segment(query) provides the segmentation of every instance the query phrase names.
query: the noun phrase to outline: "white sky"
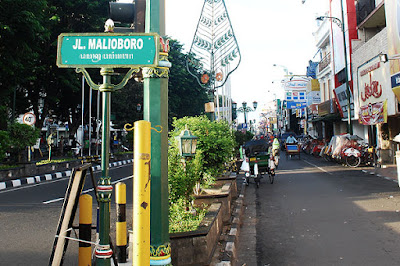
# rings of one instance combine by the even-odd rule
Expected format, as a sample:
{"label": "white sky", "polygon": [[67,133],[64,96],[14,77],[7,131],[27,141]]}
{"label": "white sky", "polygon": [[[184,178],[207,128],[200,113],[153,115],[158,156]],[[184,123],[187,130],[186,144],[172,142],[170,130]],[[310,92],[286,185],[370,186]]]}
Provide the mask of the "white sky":
{"label": "white sky", "polygon": [[[329,0],[307,0],[303,5],[301,0],[225,0],[226,7],[241,51],[242,60],[237,70],[231,74],[231,81],[232,99],[240,106],[243,101],[250,103],[255,100],[259,102],[259,106],[273,100],[275,94],[283,96],[279,82],[284,78],[285,73],[282,67],[273,67],[273,64],[285,66],[289,71],[297,75],[305,75],[309,60],[318,52],[313,34],[317,28],[316,17],[325,13],[328,9]],[[190,48],[192,41],[203,6],[204,0],[166,0],[166,34],[182,43],[187,52]],[[257,118],[257,112],[250,114],[250,119]],[[237,114],[242,119],[243,115]],[[272,81],[276,81],[273,85]]]}

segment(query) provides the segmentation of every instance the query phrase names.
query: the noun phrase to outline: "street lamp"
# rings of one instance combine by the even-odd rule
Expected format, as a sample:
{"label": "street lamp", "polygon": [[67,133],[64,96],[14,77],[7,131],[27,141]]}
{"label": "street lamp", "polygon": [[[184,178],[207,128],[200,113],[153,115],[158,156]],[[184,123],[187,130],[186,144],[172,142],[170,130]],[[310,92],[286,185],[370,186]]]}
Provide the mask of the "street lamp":
{"label": "street lamp", "polygon": [[243,101],[245,102],[242,102],[242,107],[238,108],[237,111],[239,112],[243,112],[244,114],[244,120],[245,124],[247,124],[247,120],[246,113],[255,111],[258,105],[257,101],[254,101],[253,104],[253,109],[249,107],[247,107],[247,102]]}
{"label": "street lamp", "polygon": [[181,131],[180,135],[175,138],[178,140],[178,144],[180,155],[183,157],[191,157],[195,156],[197,145],[197,136],[193,135],[190,130],[186,126],[184,130]]}
{"label": "street lamp", "polygon": [[[344,53],[345,64],[344,68],[345,74],[345,80],[347,96],[347,107],[348,133],[353,136],[353,130],[351,122],[351,100],[350,102],[351,93],[349,85],[348,71],[347,64],[347,56],[346,39],[344,27],[344,23],[339,19],[335,17],[325,16],[320,16],[315,19],[318,20],[322,21],[325,19],[330,19],[337,25],[338,25],[342,32],[343,37]],[[342,8],[342,20],[344,16],[343,13],[343,3],[341,0]]]}
{"label": "street lamp", "polygon": [[244,115],[244,121],[247,126],[246,110],[247,108],[247,102],[242,102],[242,107]]}
{"label": "street lamp", "polygon": [[254,110],[256,110],[256,109],[258,105],[259,104],[255,101],[254,100],[253,105]]}

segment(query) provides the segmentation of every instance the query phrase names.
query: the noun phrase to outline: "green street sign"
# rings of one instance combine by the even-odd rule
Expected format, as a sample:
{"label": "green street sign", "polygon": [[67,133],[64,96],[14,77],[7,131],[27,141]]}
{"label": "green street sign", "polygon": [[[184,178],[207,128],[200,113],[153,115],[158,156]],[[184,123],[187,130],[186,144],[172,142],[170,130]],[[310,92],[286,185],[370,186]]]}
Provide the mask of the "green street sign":
{"label": "green street sign", "polygon": [[156,67],[158,64],[159,40],[158,34],[152,33],[130,33],[126,34],[110,33],[63,33],[58,36],[57,66],[67,68],[131,68],[143,66],[150,67]]}

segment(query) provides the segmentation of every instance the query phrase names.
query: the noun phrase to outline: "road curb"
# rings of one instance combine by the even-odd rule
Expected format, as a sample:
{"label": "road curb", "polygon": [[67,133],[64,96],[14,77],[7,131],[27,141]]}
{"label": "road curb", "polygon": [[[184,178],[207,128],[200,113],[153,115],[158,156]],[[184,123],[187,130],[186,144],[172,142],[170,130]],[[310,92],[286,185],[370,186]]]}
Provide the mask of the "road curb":
{"label": "road curb", "polygon": [[385,176],[378,173],[377,172],[363,169],[364,170],[360,170],[364,173],[377,176],[378,177],[382,178],[386,180],[391,181],[397,184],[398,184],[398,180],[397,178]]}
{"label": "road curb", "polygon": [[[47,181],[70,177],[72,171],[71,170],[67,170],[62,172],[57,172],[46,174],[36,176],[28,177],[0,182],[0,191],[2,190],[24,186],[24,185],[35,184]],[[109,168],[120,166],[131,163],[134,161],[131,159],[127,160],[119,161],[117,162],[109,163]],[[93,171],[97,171],[101,170],[101,166],[99,165],[95,165],[97,166],[93,166]]]}
{"label": "road curb", "polygon": [[217,266],[226,266],[235,265],[237,256],[236,249],[239,237],[241,225],[241,220],[244,208],[244,199],[246,186],[242,184],[239,195],[235,202],[235,208],[232,214],[231,219],[231,227],[227,237],[227,241],[223,252],[221,261],[215,265]]}

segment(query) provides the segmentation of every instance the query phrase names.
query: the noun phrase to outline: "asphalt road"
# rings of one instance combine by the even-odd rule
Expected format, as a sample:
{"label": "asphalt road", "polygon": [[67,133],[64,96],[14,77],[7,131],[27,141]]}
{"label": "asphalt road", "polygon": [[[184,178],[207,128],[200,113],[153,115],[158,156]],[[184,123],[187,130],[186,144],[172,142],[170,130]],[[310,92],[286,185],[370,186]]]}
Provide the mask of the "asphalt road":
{"label": "asphalt road", "polygon": [[246,188],[245,199],[245,207],[237,252],[238,256],[238,265],[319,265],[400,265],[400,190],[396,183],[376,176],[363,173],[360,168],[353,169],[305,155],[300,160],[293,158],[287,160],[282,156],[275,182],[271,185],[264,177],[259,189],[252,183]]}
{"label": "asphalt road", "polygon": [[[44,182],[37,184],[0,191],[0,265],[10,265],[37,266],[48,265],[60,214],[61,209],[68,182],[68,178]],[[132,164],[115,167],[110,169],[110,174],[113,183],[123,179],[127,186],[127,216],[131,217],[130,213],[132,208],[132,188]],[[78,246],[77,242],[70,241],[66,255],[64,265],[78,265],[77,256]],[[89,190],[88,193],[93,196],[94,207],[93,216],[94,224],[96,220],[96,206],[94,193],[90,191],[92,187],[89,175],[86,179],[84,190]],[[115,221],[114,193],[113,196],[111,210],[111,221]],[[100,176],[100,172],[95,172],[96,181]],[[78,226],[78,222],[76,218],[74,224]],[[112,231],[116,224],[112,222]]]}

